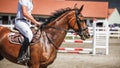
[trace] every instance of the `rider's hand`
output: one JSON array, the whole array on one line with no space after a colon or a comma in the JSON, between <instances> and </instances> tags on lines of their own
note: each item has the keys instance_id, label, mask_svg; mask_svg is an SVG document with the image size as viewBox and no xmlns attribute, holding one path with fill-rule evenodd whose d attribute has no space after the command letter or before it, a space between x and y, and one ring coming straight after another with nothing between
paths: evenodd
<instances>
[{"instance_id":1,"label":"rider's hand","mask_svg":"<svg viewBox=\"0 0 120 68\"><path fill-rule=\"evenodd\" d=\"M43 24L40 22L36 22L37 27L38 26L41 26Z\"/></svg>"}]
</instances>

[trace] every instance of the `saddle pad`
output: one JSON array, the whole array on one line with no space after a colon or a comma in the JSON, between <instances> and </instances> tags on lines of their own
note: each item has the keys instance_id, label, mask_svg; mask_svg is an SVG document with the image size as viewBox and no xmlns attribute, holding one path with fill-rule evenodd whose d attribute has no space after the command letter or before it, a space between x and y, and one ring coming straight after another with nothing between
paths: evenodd
<instances>
[{"instance_id":1,"label":"saddle pad","mask_svg":"<svg viewBox=\"0 0 120 68\"><path fill-rule=\"evenodd\" d=\"M11 32L8 34L8 38L10 42L16 44L20 44L24 41L24 37L22 36L23 35L18 32ZM31 43L31 44L35 44L35 43L39 42L40 36L40 32L38 31L37 33L33 32L34 35L32 40Z\"/></svg>"}]
</instances>

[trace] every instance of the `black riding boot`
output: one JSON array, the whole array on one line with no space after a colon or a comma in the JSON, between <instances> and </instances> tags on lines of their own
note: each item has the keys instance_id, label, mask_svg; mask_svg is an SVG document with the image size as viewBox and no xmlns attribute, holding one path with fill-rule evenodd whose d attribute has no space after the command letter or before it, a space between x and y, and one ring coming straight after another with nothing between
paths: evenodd
<instances>
[{"instance_id":1,"label":"black riding boot","mask_svg":"<svg viewBox=\"0 0 120 68\"><path fill-rule=\"evenodd\" d=\"M28 38L24 38L24 40L21 47L18 58L17 61L18 59L17 63L21 63L27 61L25 60L29 60L28 56L26 59L26 52L29 45L30 45L29 40Z\"/></svg>"}]
</instances>

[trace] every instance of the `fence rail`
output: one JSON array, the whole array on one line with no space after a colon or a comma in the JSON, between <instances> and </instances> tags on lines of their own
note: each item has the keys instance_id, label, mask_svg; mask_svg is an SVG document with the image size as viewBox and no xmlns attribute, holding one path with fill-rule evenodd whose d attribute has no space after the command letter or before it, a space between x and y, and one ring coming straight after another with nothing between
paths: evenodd
<instances>
[{"instance_id":1,"label":"fence rail","mask_svg":"<svg viewBox=\"0 0 120 68\"><path fill-rule=\"evenodd\" d=\"M109 30L109 37L117 38L120 39L120 28L108 28ZM67 33L66 37L69 36L71 36L73 40L74 39L76 39L74 38L78 36L76 35L73 33L74 34L70 33ZM89 31L91 36L93 36L93 27L89 27ZM104 27L97 27L97 29L105 30L104 29ZM98 33L99 33L99 32L98 31ZM101 33L102 35L102 32Z\"/></svg>"},{"instance_id":2,"label":"fence rail","mask_svg":"<svg viewBox=\"0 0 120 68\"><path fill-rule=\"evenodd\" d=\"M120 28L108 28L109 30L109 36L111 37L115 37L119 39L120 39ZM89 27L89 31L91 36L93 36L93 27ZM13 25L0 25L1 26L9 27L11 29L15 26ZM73 40L76 36L73 34L69 33L68 32L66 36L72 36L73 38ZM103 27L99 27L101 29L105 29Z\"/></svg>"}]
</instances>

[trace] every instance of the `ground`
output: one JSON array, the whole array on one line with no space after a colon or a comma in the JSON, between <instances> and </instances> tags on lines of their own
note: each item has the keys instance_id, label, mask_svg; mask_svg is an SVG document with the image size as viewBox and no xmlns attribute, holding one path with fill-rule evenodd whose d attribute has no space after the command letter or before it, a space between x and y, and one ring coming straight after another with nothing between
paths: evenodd
<instances>
[{"instance_id":1,"label":"ground","mask_svg":"<svg viewBox=\"0 0 120 68\"><path fill-rule=\"evenodd\" d=\"M95 55L94 56L90 54L79 54L63 53L58 53L57 57L53 64L52 64L47 68L120 68L120 41L119 43L120 39L113 39L109 41L111 42L110 43L109 50L110 48L109 55L103 55L105 54L100 51L97 51L99 52ZM0 62L0 68L28 68L25 66L23 66L12 63L5 59L1 61ZM61 47L88 47L86 46L90 47L89 45L91 44L77 44L67 43L63 43Z\"/></svg>"}]
</instances>

